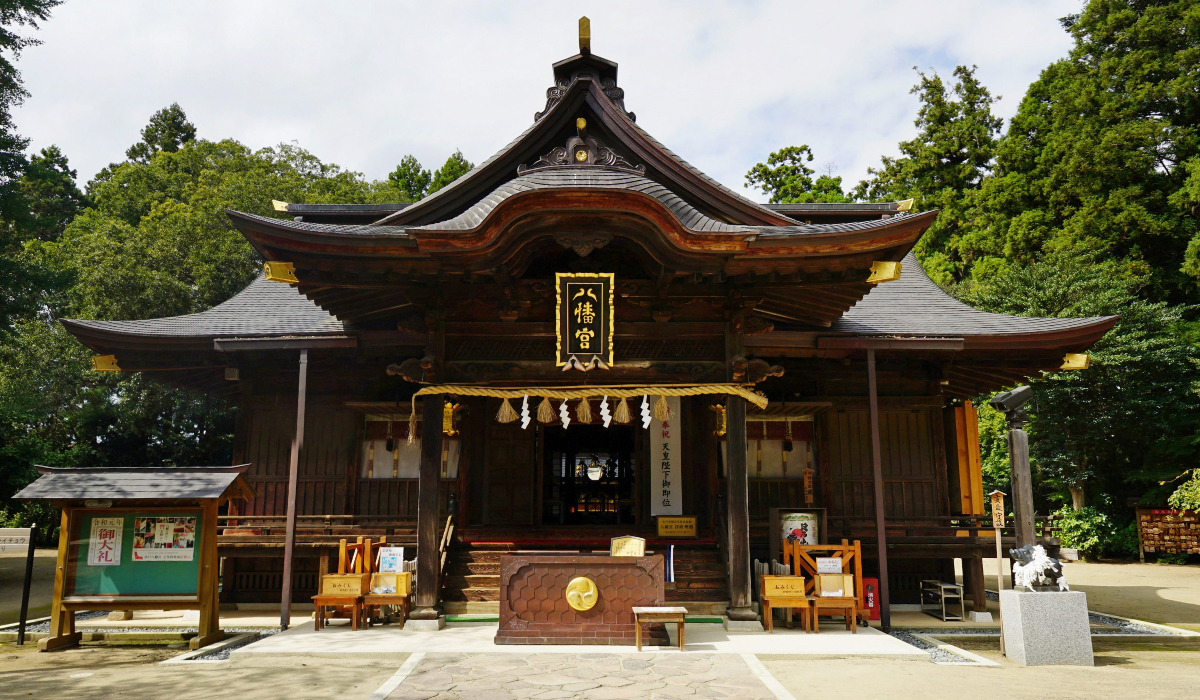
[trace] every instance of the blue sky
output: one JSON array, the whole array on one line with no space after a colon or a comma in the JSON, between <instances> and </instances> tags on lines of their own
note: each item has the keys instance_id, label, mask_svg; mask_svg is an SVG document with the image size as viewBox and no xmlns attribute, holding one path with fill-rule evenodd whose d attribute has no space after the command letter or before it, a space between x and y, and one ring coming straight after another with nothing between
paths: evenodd
<instances>
[{"instance_id":1,"label":"blue sky","mask_svg":"<svg viewBox=\"0 0 1200 700\"><path fill-rule=\"evenodd\" d=\"M1015 111L1027 86L1048 63L1066 55L1072 43L1057 18L1081 10L1082 0L770 2L640 1L403 2L227 1L67 0L36 35L44 44L27 50L18 63L31 97L14 113L17 126L35 148L59 144L84 182L108 163L119 160L154 111L177 100L206 139L232 137L254 148L294 141L326 161L381 179L409 152L433 168L458 147L475 163L489 156L528 126L551 81L550 64L577 52L576 21L581 14L591 18L593 52L620 64L619 82L640 124L673 150L726 185L741 191L744 173L771 151L787 145L810 144L819 171L830 163L850 186L914 132L916 66L948 76L957 64L976 64L981 81L1002 98L996 112L1006 118Z\"/></svg>"}]
</instances>

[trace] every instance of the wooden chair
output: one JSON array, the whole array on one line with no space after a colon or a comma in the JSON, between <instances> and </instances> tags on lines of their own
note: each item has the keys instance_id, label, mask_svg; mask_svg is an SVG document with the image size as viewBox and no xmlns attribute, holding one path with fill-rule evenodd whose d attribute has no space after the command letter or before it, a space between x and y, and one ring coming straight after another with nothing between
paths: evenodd
<instances>
[{"instance_id":1,"label":"wooden chair","mask_svg":"<svg viewBox=\"0 0 1200 700\"><path fill-rule=\"evenodd\" d=\"M852 574L817 574L816 593L812 600L811 618L814 632L819 632L819 617L823 609L843 614L848 632L857 633L858 600L854 593L858 579ZM830 595L831 590L834 594Z\"/></svg>"},{"instance_id":2,"label":"wooden chair","mask_svg":"<svg viewBox=\"0 0 1200 700\"><path fill-rule=\"evenodd\" d=\"M787 627L792 628L792 611L800 608L801 624L806 633L811 631L810 617L813 610L812 598L806 594L804 576L761 575L759 600L762 607L763 623L768 633L773 633L773 609L784 609Z\"/></svg>"},{"instance_id":3,"label":"wooden chair","mask_svg":"<svg viewBox=\"0 0 1200 700\"><path fill-rule=\"evenodd\" d=\"M316 609L315 620L315 630L323 629L328 618L350 618L352 630L357 630L362 623L365 627L365 608L362 595L334 594L326 593L325 579L328 574L328 554L322 553L319 573L318 594L312 598ZM351 544L345 539L339 540L338 575L355 574L370 574L372 566L371 551L372 545L371 541L360 536L355 543ZM327 608L334 608L334 613L329 616Z\"/></svg>"},{"instance_id":4,"label":"wooden chair","mask_svg":"<svg viewBox=\"0 0 1200 700\"><path fill-rule=\"evenodd\" d=\"M793 573L806 575L806 592L814 601L823 597L817 594L818 575L816 557L840 557L842 562L842 574L853 576L853 591L836 599L825 596L822 602L813 604L811 614L813 631L820 631L816 617L821 614L831 615L842 614L852 615L854 620L861 618L865 621L870 614L866 604L863 586L861 543L857 540L851 542L843 538L840 544L807 545L796 542L790 543L785 542L783 546L783 563L791 566ZM853 597L856 603L852 607L843 599ZM848 627L856 632L856 626L848 621ZM832 611L823 614L822 610Z\"/></svg>"},{"instance_id":5,"label":"wooden chair","mask_svg":"<svg viewBox=\"0 0 1200 700\"><path fill-rule=\"evenodd\" d=\"M383 608L393 606L400 609L400 624L405 624L407 617L412 587L412 573L397 573L397 593L373 593L378 577L393 575L379 573L382 548L386 546L386 536L380 538L376 544L373 562L372 583L372 591L363 596L363 601L369 627L376 618L383 618ZM371 541L367 540L368 549Z\"/></svg>"}]
</instances>

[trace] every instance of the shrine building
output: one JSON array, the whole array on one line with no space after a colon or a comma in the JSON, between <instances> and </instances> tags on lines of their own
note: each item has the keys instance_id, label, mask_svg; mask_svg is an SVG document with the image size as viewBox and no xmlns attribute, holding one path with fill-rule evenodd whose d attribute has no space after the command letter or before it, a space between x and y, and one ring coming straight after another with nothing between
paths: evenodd
<instances>
[{"instance_id":1,"label":"shrine building","mask_svg":"<svg viewBox=\"0 0 1200 700\"><path fill-rule=\"evenodd\" d=\"M809 513L818 541L861 540L867 576L881 578L883 604L916 604L922 579L954 580L953 560L961 559L975 610L985 610L982 558L995 555L995 540L976 529L986 514L972 399L1064 366L1111 329L1116 318L1027 318L985 313L954 300L932 282L911 252L938 212L910 212L908 203L758 204L706 176L640 128L618 81L617 63L593 55L582 41L581 53L553 64L553 83L524 133L455 182L411 205L311 205L276 202L276 218L228 211L234 224L266 262L266 272L233 298L200 314L146 320L62 322L97 357L98 367L135 373L228 400L237 408L233 455L254 495L222 507L218 539L223 603L307 602L317 589L318 560L343 538L387 536L388 544L410 547L419 564L412 617L496 612L502 552L606 550L614 536L639 535L649 549L673 552L666 601L695 613L753 620L752 561L777 559L782 515ZM289 498L295 511L294 544L286 542Z\"/></svg>"}]
</instances>

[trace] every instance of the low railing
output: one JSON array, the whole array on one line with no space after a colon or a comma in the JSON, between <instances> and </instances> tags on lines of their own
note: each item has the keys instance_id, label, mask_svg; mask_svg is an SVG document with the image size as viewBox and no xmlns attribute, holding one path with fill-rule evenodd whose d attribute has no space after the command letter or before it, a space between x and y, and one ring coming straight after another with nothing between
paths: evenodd
<instances>
[{"instance_id":1,"label":"low railing","mask_svg":"<svg viewBox=\"0 0 1200 700\"><path fill-rule=\"evenodd\" d=\"M885 518L886 535L890 538L912 538L916 539L941 538L994 538L996 530L990 517L980 516L933 516L914 518ZM875 520L873 516L837 516L827 516L828 538L860 539L873 541L875 536ZM1039 539L1057 543L1057 534L1061 529L1056 523L1060 516L1035 516L1035 536ZM1005 520L1000 529L1002 538L1015 537L1015 520L1010 518Z\"/></svg>"}]
</instances>

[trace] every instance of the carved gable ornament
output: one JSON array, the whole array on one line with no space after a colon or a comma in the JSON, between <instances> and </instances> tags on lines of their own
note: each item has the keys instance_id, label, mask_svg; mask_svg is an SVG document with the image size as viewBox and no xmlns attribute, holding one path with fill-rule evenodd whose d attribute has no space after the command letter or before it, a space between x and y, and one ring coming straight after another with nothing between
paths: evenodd
<instances>
[{"instance_id":1,"label":"carved gable ornament","mask_svg":"<svg viewBox=\"0 0 1200 700\"><path fill-rule=\"evenodd\" d=\"M608 368L613 362L614 299L615 273L556 273L556 345L557 349L556 366L575 369Z\"/></svg>"}]
</instances>

